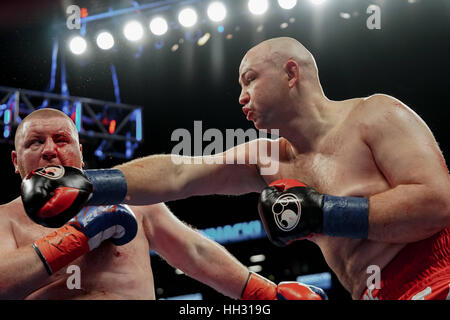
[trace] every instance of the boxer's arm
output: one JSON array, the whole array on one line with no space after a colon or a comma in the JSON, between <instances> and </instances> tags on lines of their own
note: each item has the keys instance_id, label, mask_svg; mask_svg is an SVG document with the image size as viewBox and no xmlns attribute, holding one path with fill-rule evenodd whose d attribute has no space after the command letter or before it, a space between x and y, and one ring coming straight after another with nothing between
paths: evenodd
<instances>
[{"instance_id":1,"label":"boxer's arm","mask_svg":"<svg viewBox=\"0 0 450 320\"><path fill-rule=\"evenodd\" d=\"M49 280L48 275L42 262L31 245L26 247L18 248L14 239L14 235L8 220L4 215L0 223L0 299L23 299L35 290L46 284Z\"/></svg>"},{"instance_id":2,"label":"boxer's arm","mask_svg":"<svg viewBox=\"0 0 450 320\"><path fill-rule=\"evenodd\" d=\"M164 204L158 204L153 206L139 207L135 210L140 210L144 217L143 222L144 229L152 250L157 252L171 265L181 270L187 275L211 287L229 297L236 299L240 298L249 274L247 268L243 265L219 244L205 237L196 231L187 226L174 216Z\"/></svg>"},{"instance_id":3,"label":"boxer's arm","mask_svg":"<svg viewBox=\"0 0 450 320\"><path fill-rule=\"evenodd\" d=\"M397 242L401 243L417 241L428 237L450 225L450 181L448 171L442 154L429 128L414 112L397 100L390 97L377 95L369 99L367 105L373 113L365 120L368 124L363 136L372 153L377 166L392 188L388 190L371 196L369 202L369 239L388 242Z\"/></svg>"},{"instance_id":4,"label":"boxer's arm","mask_svg":"<svg viewBox=\"0 0 450 320\"><path fill-rule=\"evenodd\" d=\"M175 155L155 155L142 158L117 166L123 173L126 179L128 192L126 202L133 205L151 204L185 198L192 196L218 194L236 195L253 192L260 192L266 185L259 173L257 148L257 139L230 149L222 153L213 156L191 157Z\"/></svg>"}]
</instances>

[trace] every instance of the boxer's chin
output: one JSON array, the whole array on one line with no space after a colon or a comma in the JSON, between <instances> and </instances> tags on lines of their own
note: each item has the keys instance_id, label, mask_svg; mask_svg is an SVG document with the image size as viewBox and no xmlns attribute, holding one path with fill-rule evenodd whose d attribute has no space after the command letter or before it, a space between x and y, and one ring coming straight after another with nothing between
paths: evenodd
<instances>
[{"instance_id":1,"label":"boxer's chin","mask_svg":"<svg viewBox=\"0 0 450 320\"><path fill-rule=\"evenodd\" d=\"M26 170L22 165L18 164L18 168L17 169L19 174L21 178L22 179L29 174L32 170Z\"/></svg>"}]
</instances>

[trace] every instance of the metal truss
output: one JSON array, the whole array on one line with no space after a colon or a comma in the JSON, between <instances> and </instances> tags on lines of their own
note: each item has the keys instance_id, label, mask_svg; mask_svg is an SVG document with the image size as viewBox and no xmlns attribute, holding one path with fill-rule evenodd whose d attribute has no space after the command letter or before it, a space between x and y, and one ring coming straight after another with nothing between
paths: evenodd
<instances>
[{"instance_id":1,"label":"metal truss","mask_svg":"<svg viewBox=\"0 0 450 320\"><path fill-rule=\"evenodd\" d=\"M78 130L80 138L84 143L95 144L97 147L94 153L100 160L107 158L129 159L133 157L134 151L143 142L142 129L142 107L81 97L71 96L0 86L0 142L13 144L13 134L23 118L35 110L45 108L54 108L62 111L73 120Z\"/></svg>"}]
</instances>

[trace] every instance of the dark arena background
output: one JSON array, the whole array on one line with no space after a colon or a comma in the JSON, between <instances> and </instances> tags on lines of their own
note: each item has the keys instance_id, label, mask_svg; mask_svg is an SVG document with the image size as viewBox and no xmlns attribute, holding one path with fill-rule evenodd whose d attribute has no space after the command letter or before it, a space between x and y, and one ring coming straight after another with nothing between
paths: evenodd
<instances>
[{"instance_id":1,"label":"dark arena background","mask_svg":"<svg viewBox=\"0 0 450 320\"><path fill-rule=\"evenodd\" d=\"M282 9L276 0L269 0L268 11L261 15L254 15L249 11L246 0L222 0L228 14L222 22L212 22L205 12L210 1L146 1L110 0L100 1L58 0L27 1L17 0L0 2L0 93L1 203L7 203L18 196L21 182L11 162L14 132L18 122L35 107L57 107L71 115L79 127L87 168L105 168L142 156L162 153L169 154L179 142L172 139L173 131L182 128L194 135L194 121L201 121L203 134L208 129L219 129L225 137L226 129L249 129L254 127L245 118L238 101L239 93L238 70L241 59L247 50L262 40L282 36L294 37L305 45L315 56L325 94L332 100L341 100L381 93L392 95L407 104L426 121L447 158L449 150L448 128L450 100L449 96L450 52L450 0L335 0L319 1L301 0L291 9ZM265 236L258 218L257 205L258 193L242 196L211 196L195 197L167 203L170 209L183 221L207 234L222 244L245 265L276 282L300 279L324 287L331 300L351 300L350 296L340 284L326 263L318 247L307 241L298 241L284 248L274 247ZM157 299L200 299L212 301L225 301L229 299L183 274L155 255L151 257ZM181 26L177 19L177 12L187 5L197 10L198 20L195 26L188 28ZM142 39L132 42L125 38L122 29L130 19L143 23ZM168 30L164 35L156 36L149 30L149 20L158 14L167 18ZM101 50L96 43L96 36L103 30L109 31L116 41L110 50ZM79 6L81 17L79 28L69 29L67 8L71 5ZM86 51L80 54L71 53L70 39L80 35L86 42ZM211 142L204 141L202 150Z\"/></svg>"}]
</instances>

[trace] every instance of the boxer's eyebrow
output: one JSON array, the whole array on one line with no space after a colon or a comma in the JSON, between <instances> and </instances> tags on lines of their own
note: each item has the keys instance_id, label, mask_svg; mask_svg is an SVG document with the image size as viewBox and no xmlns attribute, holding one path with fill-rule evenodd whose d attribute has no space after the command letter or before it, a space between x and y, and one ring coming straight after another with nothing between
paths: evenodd
<instances>
[{"instance_id":1,"label":"boxer's eyebrow","mask_svg":"<svg viewBox=\"0 0 450 320\"><path fill-rule=\"evenodd\" d=\"M239 84L242 86L241 78L242 79L244 79L246 73L250 72L248 71L253 71L253 69L249 68L248 68L244 70L238 80Z\"/></svg>"}]
</instances>

